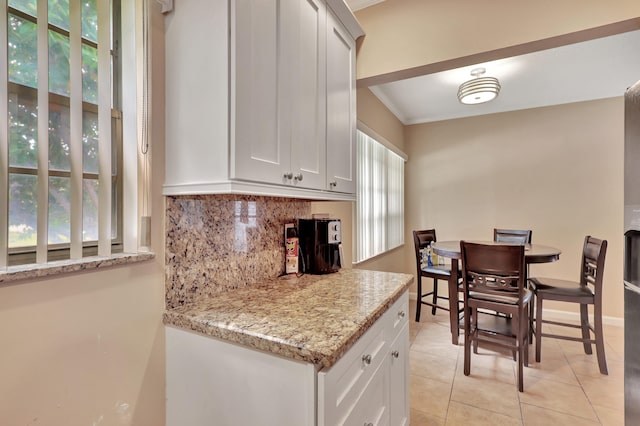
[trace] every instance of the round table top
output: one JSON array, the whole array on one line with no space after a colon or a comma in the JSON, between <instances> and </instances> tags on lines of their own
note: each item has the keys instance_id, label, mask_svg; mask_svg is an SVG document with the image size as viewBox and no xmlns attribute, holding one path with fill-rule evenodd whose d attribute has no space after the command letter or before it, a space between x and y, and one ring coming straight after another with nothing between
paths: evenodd
<instances>
[{"instance_id":1,"label":"round table top","mask_svg":"<svg viewBox=\"0 0 640 426\"><path fill-rule=\"evenodd\" d=\"M525 263L544 263L553 262L559 259L559 255L561 254L561 250L553 247L535 244L525 244ZM454 241L438 241L433 244L433 250L437 255L453 259L461 259L460 244L460 240L456 240ZM468 241L470 242L494 245L509 245L510 243L487 241Z\"/></svg>"}]
</instances>

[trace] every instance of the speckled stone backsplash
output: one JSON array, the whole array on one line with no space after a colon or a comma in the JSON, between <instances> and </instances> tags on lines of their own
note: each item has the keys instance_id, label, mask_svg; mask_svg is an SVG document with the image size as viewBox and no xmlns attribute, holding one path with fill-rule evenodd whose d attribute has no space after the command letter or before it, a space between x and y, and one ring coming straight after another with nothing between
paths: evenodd
<instances>
[{"instance_id":1,"label":"speckled stone backsplash","mask_svg":"<svg viewBox=\"0 0 640 426\"><path fill-rule=\"evenodd\" d=\"M311 201L285 198L236 195L199 195L195 196L168 196L166 206L166 301L167 309L175 308L196 298L247 285L276 277L284 272L284 224L298 218L311 216Z\"/></svg>"}]
</instances>

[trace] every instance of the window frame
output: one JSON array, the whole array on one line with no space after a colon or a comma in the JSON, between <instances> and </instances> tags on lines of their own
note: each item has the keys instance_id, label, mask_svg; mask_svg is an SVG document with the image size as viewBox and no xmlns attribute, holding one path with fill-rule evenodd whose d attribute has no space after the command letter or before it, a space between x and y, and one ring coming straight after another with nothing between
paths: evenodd
<instances>
[{"instance_id":1,"label":"window frame","mask_svg":"<svg viewBox=\"0 0 640 426\"><path fill-rule=\"evenodd\" d=\"M123 34L121 15L122 9L121 0L111 0L111 24L110 28L111 38L110 54L111 60L111 139L112 163L111 179L112 185L111 217L112 229L115 225L115 235L111 240L111 253L123 253L124 215L123 211L124 193L123 116L122 93L123 89L122 78L122 56L120 50ZM36 263L36 246L7 247L7 266L23 265ZM47 243L47 262L70 259L71 255L70 243ZM28 94L31 99L37 100L39 89L10 81L7 72L7 96L16 93ZM9 14L37 25L37 17L8 5L4 19L8 30ZM21 167L11 166L7 157L7 173L38 177L38 167ZM82 258L98 255L98 240L82 241ZM70 106L71 97L48 91L49 105ZM47 177L71 177L71 171L54 170L49 167L47 171ZM65 29L48 22L48 29L69 39L69 32ZM82 111L97 113L99 105L82 100ZM98 43L81 36L81 45L98 49ZM82 172L82 179L99 180L99 173ZM7 120L7 131L9 125Z\"/></svg>"},{"instance_id":2,"label":"window frame","mask_svg":"<svg viewBox=\"0 0 640 426\"><path fill-rule=\"evenodd\" d=\"M358 121L356 136L357 151L356 166L356 202L354 220L354 227L355 243L353 247L354 264L362 263L372 259L404 245L405 241L404 229L405 209L405 183L404 179L405 171L405 164L408 159L407 155L390 142L363 123ZM362 160L360 142L362 135L376 143L384 150L385 155L382 175L385 183L383 199L385 203L383 220L370 219L370 226L374 232L384 232L384 247L378 251L374 250L370 253L362 253L362 244L363 220L368 216L362 213L362 201L363 181ZM389 195L389 176L387 172L389 168L388 159L390 155L398 157L402 162L402 184L400 189L401 207L399 233L394 239L389 239L390 226L389 205L394 202ZM376 187L373 192L381 190Z\"/></svg>"}]
</instances>

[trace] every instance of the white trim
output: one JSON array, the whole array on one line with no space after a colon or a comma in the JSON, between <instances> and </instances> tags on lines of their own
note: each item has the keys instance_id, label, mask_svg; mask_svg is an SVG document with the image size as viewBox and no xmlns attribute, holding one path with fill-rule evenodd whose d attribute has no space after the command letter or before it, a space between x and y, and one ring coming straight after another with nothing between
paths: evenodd
<instances>
[{"instance_id":1,"label":"white trim","mask_svg":"<svg viewBox=\"0 0 640 426\"><path fill-rule=\"evenodd\" d=\"M69 20L70 30L69 34L70 48L70 172L71 176L70 181L70 259L81 259L83 255L83 142L82 138L83 126L83 113L82 48L81 39L82 35L81 0L73 0L69 2L70 12Z\"/></svg>"},{"instance_id":2,"label":"white trim","mask_svg":"<svg viewBox=\"0 0 640 426\"><path fill-rule=\"evenodd\" d=\"M123 251L128 252L138 251L138 227L139 197L145 197L138 191L139 179L138 148L141 137L139 130L140 117L138 113L142 110L138 101L142 98L140 90L142 79L143 55L136 55L137 51L142 52L143 47L141 33L142 18L145 2L138 0L132 1L121 1L122 16L121 25L121 47L120 51L122 71L121 77L122 91L122 188L122 227ZM143 192L146 188L142 184Z\"/></svg>"},{"instance_id":3,"label":"white trim","mask_svg":"<svg viewBox=\"0 0 640 426\"><path fill-rule=\"evenodd\" d=\"M543 315L546 319L558 321L570 321L574 322L579 323L580 319L579 313L549 309L543 309ZM603 325L613 326L620 327L624 327L624 318L618 317L607 316L603 316ZM413 292L410 292L409 295L410 300L417 301L417 293Z\"/></svg>"},{"instance_id":4,"label":"white trim","mask_svg":"<svg viewBox=\"0 0 640 426\"><path fill-rule=\"evenodd\" d=\"M349 7L345 4L344 0L327 0L327 4L332 11L354 39L355 41L360 37L366 35L363 29Z\"/></svg>"},{"instance_id":5,"label":"white trim","mask_svg":"<svg viewBox=\"0 0 640 426\"><path fill-rule=\"evenodd\" d=\"M8 263L8 202L3 201L8 199L8 144L9 133L8 110L8 61L4 60L0 62L0 122L7 123L3 131L0 130L0 200L2 200L0 211L0 268L5 268ZM8 22L7 9L7 0L0 0L0 10L4 11L6 16L0 19L0 58L8 58L7 39Z\"/></svg>"},{"instance_id":6,"label":"white trim","mask_svg":"<svg viewBox=\"0 0 640 426\"><path fill-rule=\"evenodd\" d=\"M580 317L579 313L575 312L571 312L558 310L548 309L543 309L543 313L544 319L554 320L559 321L570 321L578 323L580 322ZM624 326L624 318L607 316L603 316L603 324L606 325L622 327Z\"/></svg>"},{"instance_id":7,"label":"white trim","mask_svg":"<svg viewBox=\"0 0 640 426\"><path fill-rule=\"evenodd\" d=\"M111 148L112 144L111 131L111 107L112 103L111 78L111 37L110 0L97 0L98 24L98 127L99 131L98 140L99 174L98 219L98 255L108 257L111 253L111 237L112 173Z\"/></svg>"},{"instance_id":8,"label":"white trim","mask_svg":"<svg viewBox=\"0 0 640 426\"><path fill-rule=\"evenodd\" d=\"M354 11L360 10L374 5L382 2L386 0L346 0L347 3L351 10Z\"/></svg>"},{"instance_id":9,"label":"white trim","mask_svg":"<svg viewBox=\"0 0 640 426\"><path fill-rule=\"evenodd\" d=\"M37 200L36 263L46 263L48 259L48 214L49 190L49 70L48 2L41 1L37 3L37 105Z\"/></svg>"},{"instance_id":10,"label":"white trim","mask_svg":"<svg viewBox=\"0 0 640 426\"><path fill-rule=\"evenodd\" d=\"M405 162L408 161L408 155L405 153L392 143L379 134L374 130L367 126L365 123L358 119L357 122L357 129L364 133L371 138L375 140L402 158Z\"/></svg>"},{"instance_id":11,"label":"white trim","mask_svg":"<svg viewBox=\"0 0 640 426\"><path fill-rule=\"evenodd\" d=\"M402 124L406 126L406 125L410 124L407 117L404 116L399 108L395 104L386 94L380 87L376 86L370 86L369 89L383 104Z\"/></svg>"},{"instance_id":12,"label":"white trim","mask_svg":"<svg viewBox=\"0 0 640 426\"><path fill-rule=\"evenodd\" d=\"M227 182L222 182L212 182L177 184L165 184L163 187L163 195L173 196L186 195L221 194L240 194L298 198L314 200L339 201L355 201L355 194L342 193L336 192L314 190L289 186L276 187L276 186L258 183L241 181Z\"/></svg>"},{"instance_id":13,"label":"white trim","mask_svg":"<svg viewBox=\"0 0 640 426\"><path fill-rule=\"evenodd\" d=\"M383 255L390 253L390 252L403 247L407 243L403 242L395 246L373 256L359 261L354 261L352 262L352 266L359 266L370 261L372 261ZM415 298L415 293L414 296Z\"/></svg>"}]
</instances>

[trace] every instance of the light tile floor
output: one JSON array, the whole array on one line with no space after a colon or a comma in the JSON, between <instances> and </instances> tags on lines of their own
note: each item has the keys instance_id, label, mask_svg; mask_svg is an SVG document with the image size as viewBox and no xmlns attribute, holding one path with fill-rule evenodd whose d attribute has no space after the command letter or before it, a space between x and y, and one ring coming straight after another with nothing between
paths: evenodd
<instances>
[{"instance_id":1,"label":"light tile floor","mask_svg":"<svg viewBox=\"0 0 640 426\"><path fill-rule=\"evenodd\" d=\"M530 364L525 369L523 393L518 392L516 384L516 364L509 353L500 353L480 346L478 354L471 354L471 376L463 376L463 336L458 346L452 346L447 313L442 310L432 317L430 309L423 308L420 323L415 323L415 301L411 299L410 336L410 390L411 426L444 425L624 425L624 387L623 350L624 336L623 327L605 326L605 342L609 376L600 375L595 355L584 355L582 343L543 338L541 363L535 363L535 344L530 347ZM556 332L553 327L545 325L547 331ZM571 329L562 328L563 334Z\"/></svg>"}]
</instances>

